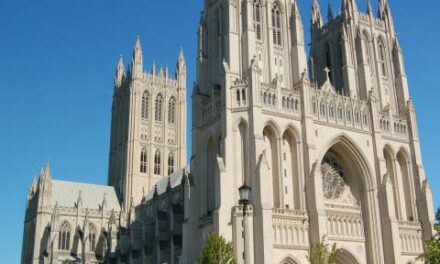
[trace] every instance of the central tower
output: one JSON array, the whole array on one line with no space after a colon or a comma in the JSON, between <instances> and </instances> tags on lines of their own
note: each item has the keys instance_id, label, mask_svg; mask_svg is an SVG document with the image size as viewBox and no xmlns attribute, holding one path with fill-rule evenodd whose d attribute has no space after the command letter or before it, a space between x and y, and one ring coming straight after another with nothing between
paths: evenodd
<instances>
[{"instance_id":1,"label":"central tower","mask_svg":"<svg viewBox=\"0 0 440 264\"><path fill-rule=\"evenodd\" d=\"M161 68L157 70L155 64L150 72L144 72L142 47L138 38L133 52L132 63L126 71L121 57L116 72L114 83L114 92L112 110L112 118L110 148L109 176L108 181L109 185L115 187L123 208L127 212L140 203L142 199L155 185L158 181L186 165L186 80L187 76L185 59L182 50L179 54L176 66L175 78L170 77L168 68Z\"/></svg>"}]
</instances>

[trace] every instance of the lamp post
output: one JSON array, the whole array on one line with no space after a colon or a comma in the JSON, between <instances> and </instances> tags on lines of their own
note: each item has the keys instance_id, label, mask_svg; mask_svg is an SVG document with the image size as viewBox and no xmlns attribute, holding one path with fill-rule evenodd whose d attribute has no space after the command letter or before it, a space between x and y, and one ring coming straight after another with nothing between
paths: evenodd
<instances>
[{"instance_id":1,"label":"lamp post","mask_svg":"<svg viewBox=\"0 0 440 264\"><path fill-rule=\"evenodd\" d=\"M248 252L248 243L246 243L247 233L247 205L249 204L251 191L251 187L245 184L239 188L239 193L240 199L238 204L243 205L243 238L244 252L243 256L244 260L244 263L247 264L249 263Z\"/></svg>"}]
</instances>

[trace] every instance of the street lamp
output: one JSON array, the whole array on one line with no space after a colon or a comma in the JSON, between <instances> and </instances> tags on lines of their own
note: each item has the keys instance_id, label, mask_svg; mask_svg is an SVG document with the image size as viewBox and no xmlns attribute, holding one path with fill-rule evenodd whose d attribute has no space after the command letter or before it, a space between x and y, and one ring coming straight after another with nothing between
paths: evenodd
<instances>
[{"instance_id":1,"label":"street lamp","mask_svg":"<svg viewBox=\"0 0 440 264\"><path fill-rule=\"evenodd\" d=\"M239 193L240 199L238 204L243 205L243 224L244 228L243 233L243 238L244 252L243 256L245 264L248 264L249 262L247 254L248 252L246 240L247 230L247 205L249 204L250 200L251 191L251 187L245 184L239 188Z\"/></svg>"}]
</instances>

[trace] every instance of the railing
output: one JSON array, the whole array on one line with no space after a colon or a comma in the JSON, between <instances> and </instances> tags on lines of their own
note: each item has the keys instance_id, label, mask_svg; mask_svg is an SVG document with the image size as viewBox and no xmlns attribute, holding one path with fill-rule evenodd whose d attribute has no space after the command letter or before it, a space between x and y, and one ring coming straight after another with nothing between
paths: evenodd
<instances>
[{"instance_id":1,"label":"railing","mask_svg":"<svg viewBox=\"0 0 440 264\"><path fill-rule=\"evenodd\" d=\"M310 112L316 119L316 121L326 123L337 126L347 127L353 129L368 131L370 130L370 121L371 119L369 114L367 101L342 95L334 92L318 89L314 87L311 87L310 107L311 107Z\"/></svg>"},{"instance_id":2,"label":"railing","mask_svg":"<svg viewBox=\"0 0 440 264\"><path fill-rule=\"evenodd\" d=\"M260 91L260 102L264 110L281 115L297 116L298 118L301 114L301 108L300 91L298 87L293 87L292 89L282 88L278 91L277 87L273 84L268 84L262 83Z\"/></svg>"},{"instance_id":3,"label":"railing","mask_svg":"<svg viewBox=\"0 0 440 264\"><path fill-rule=\"evenodd\" d=\"M273 238L274 246L278 248L284 248L288 249L297 248L308 248L309 246L308 217L306 212L302 211L293 210L277 209L273 209L273 220L272 224L273 230Z\"/></svg>"},{"instance_id":4,"label":"railing","mask_svg":"<svg viewBox=\"0 0 440 264\"><path fill-rule=\"evenodd\" d=\"M387 136L399 138L403 139L407 139L408 137L408 125L406 120L402 119L395 119L393 120L387 117L382 117L380 120L380 128L383 134Z\"/></svg>"},{"instance_id":5,"label":"railing","mask_svg":"<svg viewBox=\"0 0 440 264\"><path fill-rule=\"evenodd\" d=\"M328 234L331 239L341 240L345 240L361 242L365 241L364 227L362 215L360 207L355 205L343 205L328 203L326 203L327 229Z\"/></svg>"},{"instance_id":6,"label":"railing","mask_svg":"<svg viewBox=\"0 0 440 264\"><path fill-rule=\"evenodd\" d=\"M423 251L423 244L422 229L420 223L416 222L399 221L399 238L400 238L402 254L407 255L420 255Z\"/></svg>"}]
</instances>

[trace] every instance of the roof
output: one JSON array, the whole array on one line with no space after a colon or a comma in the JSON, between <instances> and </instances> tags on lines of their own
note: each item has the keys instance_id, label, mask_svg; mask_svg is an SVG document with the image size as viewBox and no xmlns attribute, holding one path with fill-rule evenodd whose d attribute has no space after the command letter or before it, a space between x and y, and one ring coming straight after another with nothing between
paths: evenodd
<instances>
[{"instance_id":1,"label":"roof","mask_svg":"<svg viewBox=\"0 0 440 264\"><path fill-rule=\"evenodd\" d=\"M97 185L64 181L56 180L52 180L52 198L53 204L57 203L61 207L74 207L78 200L80 194L81 192L82 207L90 209L99 210L105 196L108 210L112 210L119 211L121 210L120 206L114 187L101 185Z\"/></svg>"},{"instance_id":2,"label":"roof","mask_svg":"<svg viewBox=\"0 0 440 264\"><path fill-rule=\"evenodd\" d=\"M183 178L185 174L189 173L190 169L190 165L184 167L178 171L168 176L157 182L155 186L157 188L153 188L145 197L145 201L149 201L150 200L154 197L155 189L157 189L158 196L166 192L169 183L171 188L171 189L175 188L181 185L182 181Z\"/></svg>"}]
</instances>

